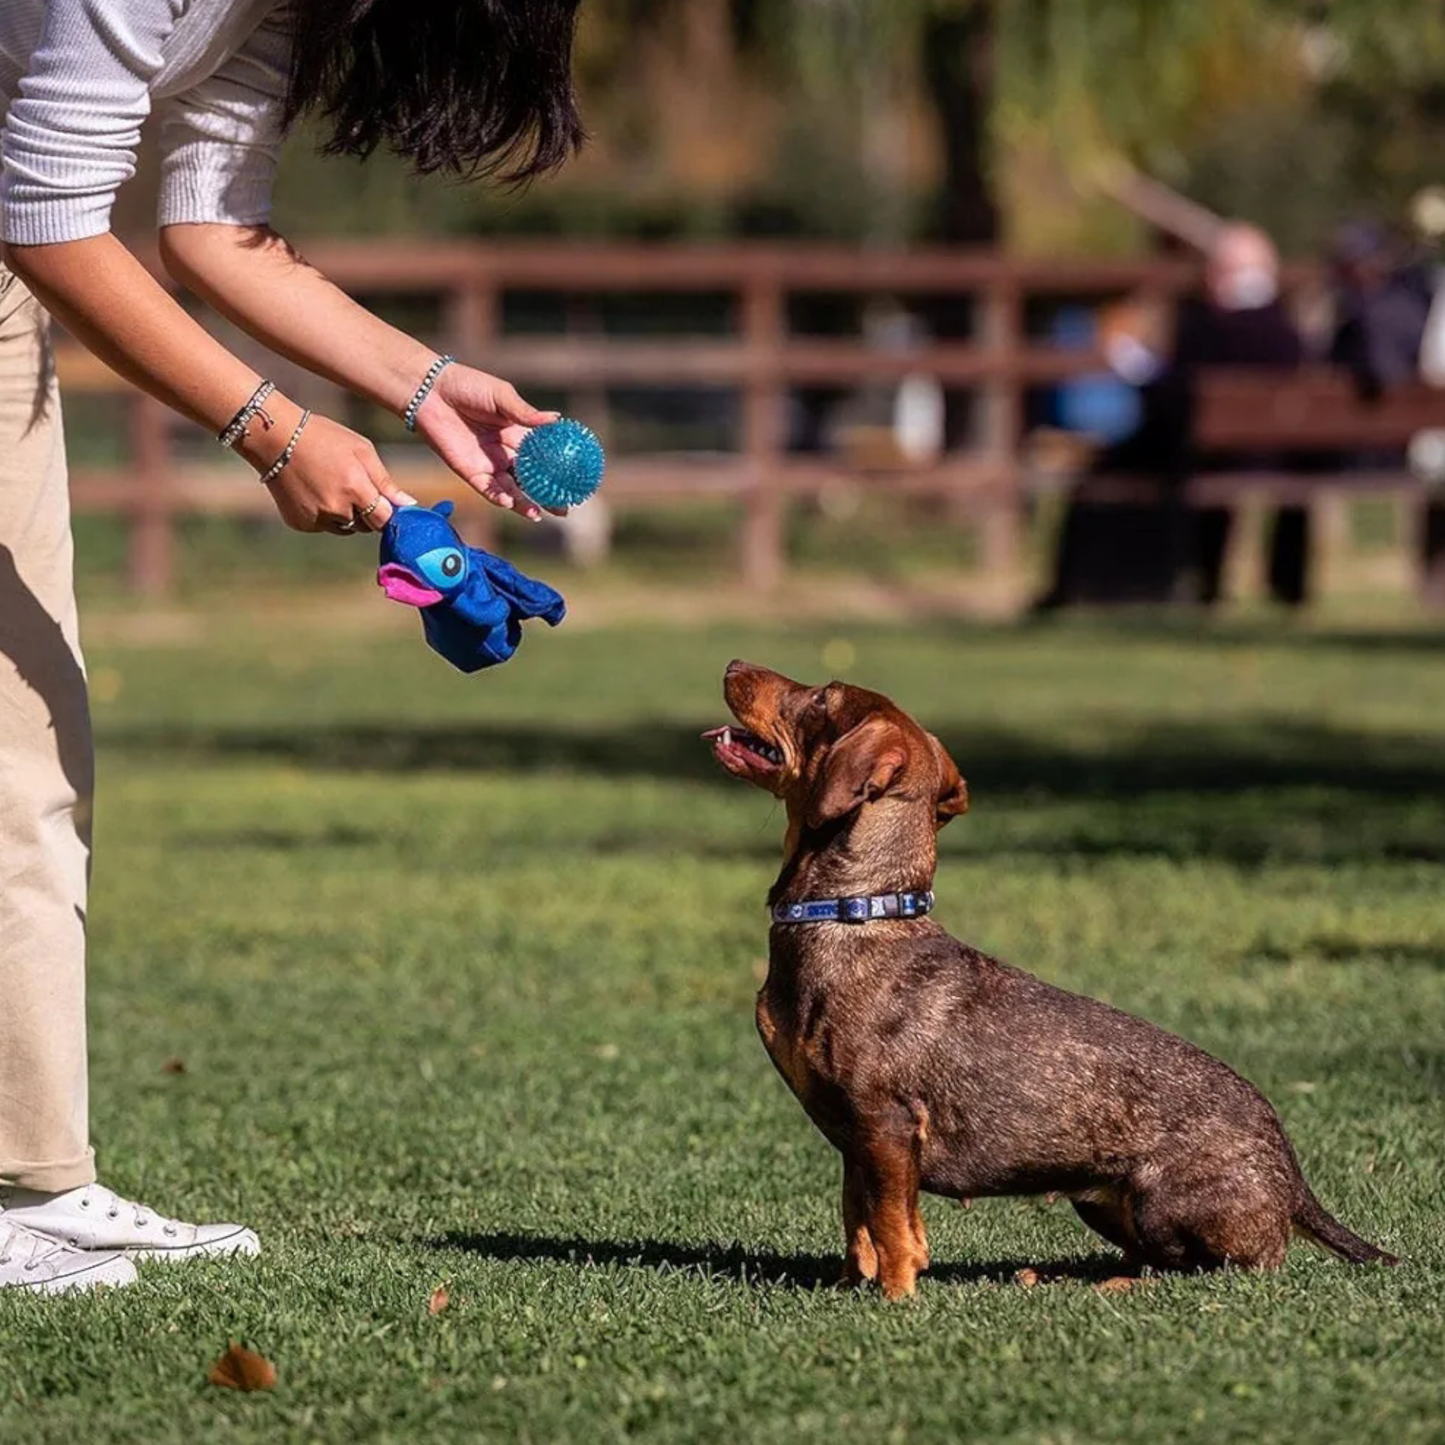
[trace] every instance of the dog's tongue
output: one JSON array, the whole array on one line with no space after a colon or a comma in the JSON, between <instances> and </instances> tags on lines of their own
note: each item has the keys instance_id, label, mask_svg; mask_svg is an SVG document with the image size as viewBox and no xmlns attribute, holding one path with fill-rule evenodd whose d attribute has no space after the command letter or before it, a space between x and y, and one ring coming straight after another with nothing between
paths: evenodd
<instances>
[{"instance_id":1,"label":"dog's tongue","mask_svg":"<svg viewBox=\"0 0 1445 1445\"><path fill-rule=\"evenodd\" d=\"M442 600L442 593L427 586L406 568L396 563L386 563L379 568L377 578L378 584L389 599L418 608L428 607Z\"/></svg>"}]
</instances>

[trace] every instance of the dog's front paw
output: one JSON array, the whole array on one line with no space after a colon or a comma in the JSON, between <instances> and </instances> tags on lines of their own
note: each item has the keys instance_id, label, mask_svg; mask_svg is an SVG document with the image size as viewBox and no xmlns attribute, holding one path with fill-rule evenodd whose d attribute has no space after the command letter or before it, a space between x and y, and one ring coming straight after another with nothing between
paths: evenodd
<instances>
[{"instance_id":1,"label":"dog's front paw","mask_svg":"<svg viewBox=\"0 0 1445 1445\"><path fill-rule=\"evenodd\" d=\"M894 1254L880 1251L878 1281L885 1298L891 1301L911 1296L915 1292L917 1277L920 1271L927 1268L927 1250L905 1248Z\"/></svg>"},{"instance_id":2,"label":"dog's front paw","mask_svg":"<svg viewBox=\"0 0 1445 1445\"><path fill-rule=\"evenodd\" d=\"M885 1299L894 1302L911 1297L916 1293L917 1271L909 1270L881 1276L879 1282Z\"/></svg>"},{"instance_id":3,"label":"dog's front paw","mask_svg":"<svg viewBox=\"0 0 1445 1445\"><path fill-rule=\"evenodd\" d=\"M870 1261L861 1261L850 1255L844 1262L834 1287L840 1290L858 1290L875 1281L877 1277L877 1265L876 1258Z\"/></svg>"}]
</instances>

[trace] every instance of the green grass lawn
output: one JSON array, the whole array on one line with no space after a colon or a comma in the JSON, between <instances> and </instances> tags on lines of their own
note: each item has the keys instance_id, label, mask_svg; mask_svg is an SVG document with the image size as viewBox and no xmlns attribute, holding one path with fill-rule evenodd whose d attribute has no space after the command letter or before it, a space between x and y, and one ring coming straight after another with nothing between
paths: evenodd
<instances>
[{"instance_id":1,"label":"green grass lawn","mask_svg":"<svg viewBox=\"0 0 1445 1445\"><path fill-rule=\"evenodd\" d=\"M372 640L301 621L248 625L214 616L142 646L103 626L90 650L102 751L92 968L94 1126L108 1181L174 1211L254 1223L268 1251L255 1265L146 1268L140 1288L91 1300L0 1299L0 1440L7 1442L722 1441L1380 1442L1445 1441L1445 636L1069 626L1004 632L938 625L825 632L570 630L534 638L505 671L461 679L405 632ZM769 800L716 772L695 733L722 717L718 675L733 654L820 679L828 643L855 679L891 692L946 739L971 783L975 810L946 831L938 885L943 924L1011 961L1183 1031L1262 1085L1279 1107L1320 1198L1350 1225L1408 1259L1401 1270L1356 1270L1298 1247L1280 1275L1171 1279L1116 1297L1076 1281L1027 1290L1012 1281L1019 1267L1105 1256L1064 1205L1032 1200L926 1204L936 1264L911 1303L830 1290L840 1251L835 1160L767 1063L750 1015L767 939L761 904L778 859L783 820ZM207 1367L233 1338L276 1361L278 1389L244 1397L205 1384ZM442 1284L452 1303L433 1317L427 1299Z\"/></svg>"}]
</instances>

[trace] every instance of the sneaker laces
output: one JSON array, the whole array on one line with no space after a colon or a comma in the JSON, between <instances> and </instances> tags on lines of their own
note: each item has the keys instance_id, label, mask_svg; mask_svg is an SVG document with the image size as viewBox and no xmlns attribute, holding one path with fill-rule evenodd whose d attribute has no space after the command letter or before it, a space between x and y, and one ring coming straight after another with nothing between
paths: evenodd
<instances>
[{"instance_id":1,"label":"sneaker laces","mask_svg":"<svg viewBox=\"0 0 1445 1445\"><path fill-rule=\"evenodd\" d=\"M103 1208L107 1218L114 1219L119 1217L123 1210L132 1210L134 1227L139 1230L147 1227L154 1219L162 1225L164 1234L173 1235L177 1232L179 1221L162 1216L156 1211L134 1201L128 1200L102 1185L93 1183L84 1187L79 1203L81 1209Z\"/></svg>"},{"instance_id":2,"label":"sneaker laces","mask_svg":"<svg viewBox=\"0 0 1445 1445\"><path fill-rule=\"evenodd\" d=\"M35 1269L53 1257L66 1253L68 1247L48 1237L17 1224L8 1224L0 1217L0 1266L8 1265L18 1257L27 1272Z\"/></svg>"}]
</instances>

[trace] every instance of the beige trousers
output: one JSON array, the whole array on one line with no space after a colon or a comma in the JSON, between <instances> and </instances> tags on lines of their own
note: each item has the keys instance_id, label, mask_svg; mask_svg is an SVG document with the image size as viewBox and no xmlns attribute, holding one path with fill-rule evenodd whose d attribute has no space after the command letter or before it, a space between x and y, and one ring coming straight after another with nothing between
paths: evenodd
<instances>
[{"instance_id":1,"label":"beige trousers","mask_svg":"<svg viewBox=\"0 0 1445 1445\"><path fill-rule=\"evenodd\" d=\"M93 1155L89 1146L85 1003L85 909L89 866L93 760L86 686L78 639L64 442L45 313L19 280L0 267L0 1182L41 1190L65 1190L94 1179Z\"/></svg>"}]
</instances>

